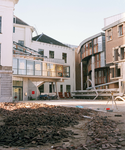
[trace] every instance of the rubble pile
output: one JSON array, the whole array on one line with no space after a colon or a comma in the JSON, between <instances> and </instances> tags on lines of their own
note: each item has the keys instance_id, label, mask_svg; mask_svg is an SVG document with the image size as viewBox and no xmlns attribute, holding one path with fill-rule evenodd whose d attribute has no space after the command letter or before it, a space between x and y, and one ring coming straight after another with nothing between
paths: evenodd
<instances>
[{"instance_id":1,"label":"rubble pile","mask_svg":"<svg viewBox=\"0 0 125 150\"><path fill-rule=\"evenodd\" d=\"M41 104L37 104L29 103L26 104L22 103L2 103L0 107L0 114L5 117L4 121L6 125L1 125L0 128L0 144L1 146L5 145L12 146L27 146L32 147L30 146L44 145L48 143L54 144L55 143L59 142L61 139L66 138L73 136L74 133L70 130L69 131L62 128L72 126L79 123L77 121L83 119L83 115L88 115L93 112L92 110L75 108L58 107L54 106L49 106Z\"/></svg>"},{"instance_id":2,"label":"rubble pile","mask_svg":"<svg viewBox=\"0 0 125 150\"><path fill-rule=\"evenodd\" d=\"M76 147L74 146L70 146L65 148L65 146L59 146L52 148L55 150L88 150L115 150L119 149L119 150L123 148L122 146L125 146L125 139L122 138L119 129L117 127L117 123L111 120L107 119L107 117L102 117L96 116L89 122L87 128L88 126L88 133L86 141L86 145L81 144Z\"/></svg>"}]
</instances>

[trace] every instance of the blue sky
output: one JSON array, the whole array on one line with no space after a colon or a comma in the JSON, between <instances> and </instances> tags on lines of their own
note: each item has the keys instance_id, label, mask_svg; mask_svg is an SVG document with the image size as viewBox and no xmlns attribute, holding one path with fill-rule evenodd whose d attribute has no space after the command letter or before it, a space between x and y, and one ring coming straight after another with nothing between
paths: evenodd
<instances>
[{"instance_id":1,"label":"blue sky","mask_svg":"<svg viewBox=\"0 0 125 150\"><path fill-rule=\"evenodd\" d=\"M15 6L15 10L14 14L21 19L30 25L35 27L38 33L39 34L43 33L63 43L66 43L74 45L78 45L85 39L89 37L102 31L102 29L104 26L104 18L125 12L125 0L19 0L18 4Z\"/></svg>"}]
</instances>

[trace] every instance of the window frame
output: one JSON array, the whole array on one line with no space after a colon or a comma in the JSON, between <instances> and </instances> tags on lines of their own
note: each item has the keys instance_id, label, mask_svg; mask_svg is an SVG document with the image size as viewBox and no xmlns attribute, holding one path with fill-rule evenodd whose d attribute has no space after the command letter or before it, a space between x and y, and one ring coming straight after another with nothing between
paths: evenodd
<instances>
[{"instance_id":1,"label":"window frame","mask_svg":"<svg viewBox=\"0 0 125 150\"><path fill-rule=\"evenodd\" d=\"M112 39L113 33L112 32L112 28L111 28L107 30L107 41L111 41L113 38ZM109 31L111 31L111 38L109 40Z\"/></svg>"},{"instance_id":2,"label":"window frame","mask_svg":"<svg viewBox=\"0 0 125 150\"><path fill-rule=\"evenodd\" d=\"M55 51L51 51L50 49L49 53L49 57L50 58L54 59L54 52ZM51 57L50 56L52 56L52 55L52 54L50 54L52 52L53 52L53 54L53 57Z\"/></svg>"},{"instance_id":3,"label":"window frame","mask_svg":"<svg viewBox=\"0 0 125 150\"><path fill-rule=\"evenodd\" d=\"M122 23L123 24L119 24L117 27L118 33L118 37L122 37L124 34L124 29L123 31L124 27L124 24ZM120 28L122 25L122 34L120 34Z\"/></svg>"},{"instance_id":4,"label":"window frame","mask_svg":"<svg viewBox=\"0 0 125 150\"><path fill-rule=\"evenodd\" d=\"M66 53L62 53L62 58L65 62L66 64L67 62L67 53ZM65 54L66 56L66 58L63 57L64 55Z\"/></svg>"}]
</instances>

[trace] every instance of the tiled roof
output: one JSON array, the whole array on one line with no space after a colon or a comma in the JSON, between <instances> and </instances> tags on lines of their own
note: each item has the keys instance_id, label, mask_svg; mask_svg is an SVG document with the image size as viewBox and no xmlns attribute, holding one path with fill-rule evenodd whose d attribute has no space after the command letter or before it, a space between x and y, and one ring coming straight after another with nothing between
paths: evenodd
<instances>
[{"instance_id":1,"label":"tiled roof","mask_svg":"<svg viewBox=\"0 0 125 150\"><path fill-rule=\"evenodd\" d=\"M16 24L24 25L29 26L29 25L17 17L16 18Z\"/></svg>"},{"instance_id":2,"label":"tiled roof","mask_svg":"<svg viewBox=\"0 0 125 150\"><path fill-rule=\"evenodd\" d=\"M41 34L32 38L33 41L39 41L40 42L52 44L61 46L68 47L68 46L50 37L44 34Z\"/></svg>"}]
</instances>

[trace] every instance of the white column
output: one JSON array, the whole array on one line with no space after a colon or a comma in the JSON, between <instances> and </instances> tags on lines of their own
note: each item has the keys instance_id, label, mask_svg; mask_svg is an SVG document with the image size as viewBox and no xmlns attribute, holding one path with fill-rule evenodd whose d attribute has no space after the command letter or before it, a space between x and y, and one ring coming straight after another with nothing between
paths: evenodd
<instances>
[{"instance_id":1,"label":"white column","mask_svg":"<svg viewBox=\"0 0 125 150\"><path fill-rule=\"evenodd\" d=\"M81 61L81 90L83 90L83 63Z\"/></svg>"},{"instance_id":2,"label":"white column","mask_svg":"<svg viewBox=\"0 0 125 150\"><path fill-rule=\"evenodd\" d=\"M92 75L91 73L92 77L91 80L92 78L92 83L93 85L91 86L95 86L95 67L94 56L92 56Z\"/></svg>"}]
</instances>

